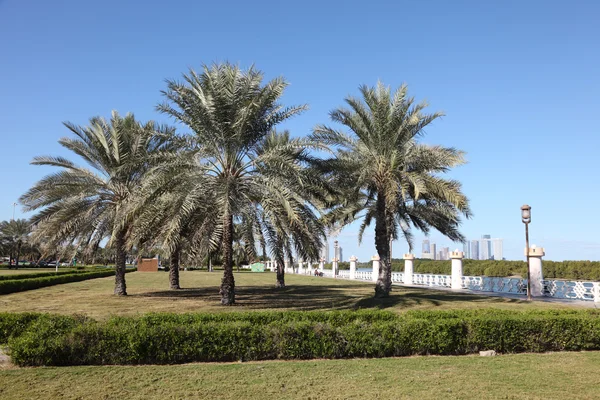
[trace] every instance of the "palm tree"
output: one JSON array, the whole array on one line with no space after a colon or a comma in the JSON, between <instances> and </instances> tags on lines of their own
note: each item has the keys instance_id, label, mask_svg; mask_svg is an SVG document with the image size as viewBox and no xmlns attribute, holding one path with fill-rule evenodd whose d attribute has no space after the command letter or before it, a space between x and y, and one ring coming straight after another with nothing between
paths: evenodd
<instances>
[{"instance_id":1,"label":"palm tree","mask_svg":"<svg viewBox=\"0 0 600 400\"><path fill-rule=\"evenodd\" d=\"M432 227L454 241L465 241L464 237L458 230L461 214L467 218L471 215L467 198L461 191L461 185L458 181L445 179L440 176L451 168L464 164L464 153L453 148L426 145L418 142L418 138L424 134L424 128L444 114L440 113L427 114L422 111L428 106L425 102L418 103L407 95L407 88L404 84L392 95L390 89L379 82L376 87L360 86L362 98L346 97L347 108L338 108L330 113L332 120L343 125L351 131L350 135L323 125L318 125L313 132L314 138L337 148L336 157L322 161L321 168L343 193L337 206L332 209L326 218L328 222L345 224L362 217L363 221L359 234L359 241L367 226L375 220L375 245L381 261L381 267L375 290L376 297L388 296L391 289L390 241L400 236L404 237L412 250L412 240L411 227L428 234Z\"/></svg>"},{"instance_id":2,"label":"palm tree","mask_svg":"<svg viewBox=\"0 0 600 400\"><path fill-rule=\"evenodd\" d=\"M77 138L60 138L60 144L80 157L90 165L92 169L78 166L66 158L45 156L35 158L31 164L59 167L61 171L47 176L38 182L19 199L27 211L40 210L32 219L35 237L56 246L62 243L76 243L83 247L94 249L105 239L109 239L107 245L116 251L116 262L115 295L126 295L125 268L128 237L134 215L128 211L128 204L135 198L136 192L146 173L160 158L174 132L172 128L157 125L153 121L141 125L131 113L123 117L113 111L110 121L99 117L91 118L88 126L83 127L68 123L64 124Z\"/></svg>"},{"instance_id":3,"label":"palm tree","mask_svg":"<svg viewBox=\"0 0 600 400\"><path fill-rule=\"evenodd\" d=\"M18 270L22 247L27 244L30 231L30 224L28 220L24 219L16 219L18 220L4 221L0 222L0 235L3 239L4 245L9 252L9 268L12 268L13 254L15 257L15 266Z\"/></svg>"},{"instance_id":4,"label":"palm tree","mask_svg":"<svg viewBox=\"0 0 600 400\"><path fill-rule=\"evenodd\" d=\"M220 290L222 305L232 305L235 301L235 283L233 273L233 222L242 222L244 218L252 218L258 205L267 206L272 198L283 198L302 195L278 186L276 182L263 173L259 166L268 155L258 155L261 140L278 124L303 111L306 106L284 107L278 103L287 85L283 78L276 78L263 85L263 74L252 67L246 71L227 63L203 67L203 72L198 74L192 70L184 77L184 82L167 81L168 90L162 92L168 101L158 106L158 110L170 115L190 128L194 134L190 139L195 144L200 176L194 183L198 192L208 193L213 207L213 216L218 217L219 222L212 233L212 240L221 242L224 272ZM287 164L281 164L282 170L286 168ZM200 197L195 201L206 201Z\"/></svg>"},{"instance_id":5,"label":"palm tree","mask_svg":"<svg viewBox=\"0 0 600 400\"><path fill-rule=\"evenodd\" d=\"M276 287L281 288L285 287L285 258L292 260L294 253L305 261L318 259L325 235L325 228L317 213L328 204L328 196L332 195L332 190L318 170L314 168L316 161L307 151L308 148L320 148L315 142L304 139L291 139L288 130L281 133L273 131L260 143L257 153L261 156L257 167L263 176L268 177L275 185L276 190L268 195L263 203L256 209L255 218L250 219L259 239L262 248L267 241L277 265L276 276Z\"/></svg>"}]
</instances>

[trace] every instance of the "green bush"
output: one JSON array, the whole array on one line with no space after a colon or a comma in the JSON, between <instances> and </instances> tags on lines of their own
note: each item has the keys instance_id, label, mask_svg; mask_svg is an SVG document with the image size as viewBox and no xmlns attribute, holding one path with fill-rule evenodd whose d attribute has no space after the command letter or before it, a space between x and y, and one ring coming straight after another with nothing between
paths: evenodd
<instances>
[{"instance_id":1,"label":"green bush","mask_svg":"<svg viewBox=\"0 0 600 400\"><path fill-rule=\"evenodd\" d=\"M3 333L7 339L13 362L21 366L54 365L167 364L191 362L235 361L242 360L380 357L437 354L435 355L457 355L492 349L503 353L596 350L600 350L600 312L575 310L558 311L514 312L495 310L469 310L465 311L417 311L399 315L382 311L225 313L221 314L153 314L137 317L117 317L101 322L79 317L46 316L35 318L31 315L21 315L19 333Z\"/></svg>"},{"instance_id":2,"label":"green bush","mask_svg":"<svg viewBox=\"0 0 600 400\"><path fill-rule=\"evenodd\" d=\"M69 274L49 276L20 279L15 276L14 279L0 281L0 295L35 289L66 283L77 282L92 279L111 276L115 274L114 270L104 270L106 271L83 272L74 272ZM125 272L132 272L135 270L128 270Z\"/></svg>"},{"instance_id":3,"label":"green bush","mask_svg":"<svg viewBox=\"0 0 600 400\"><path fill-rule=\"evenodd\" d=\"M72 274L85 272L86 271L75 270L70 271L48 272L29 273L25 274L20 274L8 275L0 276L0 281L9 280L17 280L35 278L53 276L68 275Z\"/></svg>"}]
</instances>

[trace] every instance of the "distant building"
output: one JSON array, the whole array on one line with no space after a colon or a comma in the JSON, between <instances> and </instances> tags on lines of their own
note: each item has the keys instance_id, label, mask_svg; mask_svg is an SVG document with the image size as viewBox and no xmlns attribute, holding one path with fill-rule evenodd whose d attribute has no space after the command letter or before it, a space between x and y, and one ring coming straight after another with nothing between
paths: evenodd
<instances>
[{"instance_id":1,"label":"distant building","mask_svg":"<svg viewBox=\"0 0 600 400\"><path fill-rule=\"evenodd\" d=\"M321 259L322 257L325 261L325 263L328 263L330 261L329 258L329 243L327 238L321 251Z\"/></svg>"},{"instance_id":2,"label":"distant building","mask_svg":"<svg viewBox=\"0 0 600 400\"><path fill-rule=\"evenodd\" d=\"M341 246L339 246L338 249L338 253L336 257L339 261L343 261L344 260L343 257L343 250Z\"/></svg>"},{"instance_id":3,"label":"distant building","mask_svg":"<svg viewBox=\"0 0 600 400\"><path fill-rule=\"evenodd\" d=\"M499 238L494 238L496 239L492 239L493 255L493 259L496 260L503 260L503 239Z\"/></svg>"},{"instance_id":4,"label":"distant building","mask_svg":"<svg viewBox=\"0 0 600 400\"><path fill-rule=\"evenodd\" d=\"M431 243L431 249L432 259L434 260L438 259L436 251L436 245L435 243Z\"/></svg>"},{"instance_id":5,"label":"distant building","mask_svg":"<svg viewBox=\"0 0 600 400\"><path fill-rule=\"evenodd\" d=\"M464 253L463 257L466 259L472 258L470 256L470 249L469 242L467 241L463 243L463 253Z\"/></svg>"},{"instance_id":6,"label":"distant building","mask_svg":"<svg viewBox=\"0 0 600 400\"><path fill-rule=\"evenodd\" d=\"M479 241L477 240L472 240L471 243L470 251L471 257L472 259L477 260L479 259Z\"/></svg>"},{"instance_id":7,"label":"distant building","mask_svg":"<svg viewBox=\"0 0 600 400\"><path fill-rule=\"evenodd\" d=\"M487 234L482 236L480 244L480 259L483 260L488 260L492 258L491 243L491 235Z\"/></svg>"},{"instance_id":8,"label":"distant building","mask_svg":"<svg viewBox=\"0 0 600 400\"><path fill-rule=\"evenodd\" d=\"M426 239L424 239L422 245L422 253L427 254L431 252L430 245L430 241Z\"/></svg>"},{"instance_id":9,"label":"distant building","mask_svg":"<svg viewBox=\"0 0 600 400\"><path fill-rule=\"evenodd\" d=\"M443 247L441 250L442 257L439 259L444 260L449 260L449 247Z\"/></svg>"}]
</instances>

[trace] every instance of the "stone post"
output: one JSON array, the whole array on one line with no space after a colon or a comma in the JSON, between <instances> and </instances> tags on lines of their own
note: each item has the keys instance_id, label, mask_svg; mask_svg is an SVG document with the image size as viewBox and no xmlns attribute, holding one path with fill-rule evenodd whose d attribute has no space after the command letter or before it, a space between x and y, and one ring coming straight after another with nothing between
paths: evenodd
<instances>
[{"instance_id":1,"label":"stone post","mask_svg":"<svg viewBox=\"0 0 600 400\"><path fill-rule=\"evenodd\" d=\"M324 258L321 258L320 260L318 269L321 274L324 270L324 262L325 262Z\"/></svg>"},{"instance_id":2,"label":"stone post","mask_svg":"<svg viewBox=\"0 0 600 400\"><path fill-rule=\"evenodd\" d=\"M304 274L304 271L303 260L300 259L298 262L298 274Z\"/></svg>"},{"instance_id":3,"label":"stone post","mask_svg":"<svg viewBox=\"0 0 600 400\"><path fill-rule=\"evenodd\" d=\"M354 256L352 256L349 261L350 261L350 271L349 276L351 280L357 279L356 278L356 266L358 258Z\"/></svg>"},{"instance_id":4,"label":"stone post","mask_svg":"<svg viewBox=\"0 0 600 400\"><path fill-rule=\"evenodd\" d=\"M457 249L450 253L451 263L451 269L452 273L451 278L451 289L462 289L462 282L463 268L462 261L464 253Z\"/></svg>"},{"instance_id":5,"label":"stone post","mask_svg":"<svg viewBox=\"0 0 600 400\"><path fill-rule=\"evenodd\" d=\"M337 277L338 267L338 261L339 261L337 257L334 257L332 261L332 274L335 279Z\"/></svg>"},{"instance_id":6,"label":"stone post","mask_svg":"<svg viewBox=\"0 0 600 400\"><path fill-rule=\"evenodd\" d=\"M599 303L600 303L600 283L596 282L595 281L593 288L593 290L594 302Z\"/></svg>"},{"instance_id":7,"label":"stone post","mask_svg":"<svg viewBox=\"0 0 600 400\"><path fill-rule=\"evenodd\" d=\"M377 254L371 258L372 264L372 280L373 282L377 282L379 274L380 264L380 258Z\"/></svg>"},{"instance_id":8,"label":"stone post","mask_svg":"<svg viewBox=\"0 0 600 400\"><path fill-rule=\"evenodd\" d=\"M413 285L413 278L414 262L415 256L412 254L408 253L403 255L404 263L404 271L403 284L408 285Z\"/></svg>"},{"instance_id":9,"label":"stone post","mask_svg":"<svg viewBox=\"0 0 600 400\"><path fill-rule=\"evenodd\" d=\"M543 296L543 282L542 257L545 255L544 248L538 248L534 245L529 249L529 253L530 275L531 281L530 285L531 289L531 297L539 297ZM525 255L527 256L527 252Z\"/></svg>"},{"instance_id":10,"label":"stone post","mask_svg":"<svg viewBox=\"0 0 600 400\"><path fill-rule=\"evenodd\" d=\"M290 272L289 269L290 271L289 264L290 264L288 259L285 259L284 262L284 267L285 273L290 273Z\"/></svg>"}]
</instances>

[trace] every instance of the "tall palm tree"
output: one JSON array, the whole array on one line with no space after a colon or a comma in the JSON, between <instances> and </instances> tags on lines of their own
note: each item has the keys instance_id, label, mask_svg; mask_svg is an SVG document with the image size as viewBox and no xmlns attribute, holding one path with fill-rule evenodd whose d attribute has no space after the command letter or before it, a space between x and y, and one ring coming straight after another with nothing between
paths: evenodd
<instances>
[{"instance_id":1,"label":"tall palm tree","mask_svg":"<svg viewBox=\"0 0 600 400\"><path fill-rule=\"evenodd\" d=\"M329 223L348 223L359 218L364 218L360 230L359 241L366 227L375 221L375 245L381 261L381 266L375 290L376 297L388 296L391 289L390 241L400 236L404 237L412 250L412 240L411 227L428 234L432 227L454 241L465 241L464 237L458 230L461 215L469 218L471 214L467 198L461 191L461 185L457 180L445 179L440 176L451 168L465 163L464 153L453 148L426 145L418 142L426 127L444 114L438 112L431 114L424 113L427 103L418 103L407 95L407 88L404 84L392 94L388 87L380 83L375 87L360 86L362 98L346 97L347 108L339 108L331 112L331 119L349 129L351 135L324 125L318 125L314 130L312 137L337 148L336 156L322 162L321 169L328 174L343 194L338 205L331 210L327 217Z\"/></svg>"},{"instance_id":2,"label":"tall palm tree","mask_svg":"<svg viewBox=\"0 0 600 400\"><path fill-rule=\"evenodd\" d=\"M264 175L258 166L267 155L258 155L259 145L264 137L278 124L303 111L306 106L284 107L278 102L287 85L283 78L276 78L263 85L263 74L252 67L245 71L236 66L227 63L204 67L200 75L192 70L183 77L184 82L167 81L167 90L163 92L166 102L158 106L158 110L170 115L190 128L195 134L189 139L195 143L201 178L194 181L199 191L210 194L214 209L214 214L220 221L213 233L213 240L221 242L224 271L220 291L222 305L232 305L235 301L235 283L233 273L233 224L254 215L257 205L268 204L269 196L289 197L298 194L277 186L277 182Z\"/></svg>"},{"instance_id":3,"label":"tall palm tree","mask_svg":"<svg viewBox=\"0 0 600 400\"><path fill-rule=\"evenodd\" d=\"M268 243L277 266L276 275L276 287L285 287L285 275L284 262L285 258L292 259L294 253L305 261L317 259L325 236L325 228L317 213L328 204L328 196L332 195L332 190L323 179L322 174L314 167L316 159L308 153L307 148L319 148L318 144L310 140L302 139L291 139L288 130L281 133L273 131L263 139L257 152L260 156L260 161L257 166L263 176L268 177L274 184L275 191L267 195L264 202L256 209L255 218L251 220L261 243ZM282 197L282 191L287 191Z\"/></svg>"},{"instance_id":4,"label":"tall palm tree","mask_svg":"<svg viewBox=\"0 0 600 400\"><path fill-rule=\"evenodd\" d=\"M34 236L50 244L73 243L90 248L97 247L99 243L108 238L108 246L116 250L116 262L115 295L126 295L125 268L128 237L134 215L128 212L128 203L134 198L146 172L159 160L163 151L167 151L169 141L174 133L173 129L150 122L143 124L135 120L131 113L123 117L113 111L110 121L100 117L91 118L88 126L79 126L69 123L64 124L76 137L72 138L65 137L58 141L61 145L83 159L92 169L82 167L65 158L45 156L33 158L32 164L59 167L60 171L47 176L38 182L19 199L27 211L39 210L32 220L34 227Z\"/></svg>"},{"instance_id":5,"label":"tall palm tree","mask_svg":"<svg viewBox=\"0 0 600 400\"><path fill-rule=\"evenodd\" d=\"M12 267L13 256L15 256L15 267L18 268L22 247L27 244L30 231L30 222L25 219L16 219L18 220L4 221L0 222L0 237L2 237L6 247L9 252L9 268Z\"/></svg>"}]
</instances>

